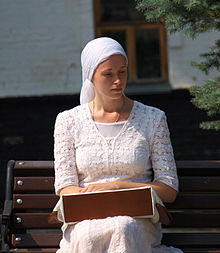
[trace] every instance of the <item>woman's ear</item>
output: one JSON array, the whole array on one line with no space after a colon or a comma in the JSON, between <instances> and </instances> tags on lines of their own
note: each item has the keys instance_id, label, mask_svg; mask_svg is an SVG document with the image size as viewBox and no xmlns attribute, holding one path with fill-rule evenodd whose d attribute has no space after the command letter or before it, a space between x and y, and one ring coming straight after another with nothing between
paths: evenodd
<instances>
[{"instance_id":1,"label":"woman's ear","mask_svg":"<svg viewBox=\"0 0 220 253\"><path fill-rule=\"evenodd\" d=\"M96 69L93 73L91 80L91 81L93 84L94 86L94 76L96 71Z\"/></svg>"}]
</instances>

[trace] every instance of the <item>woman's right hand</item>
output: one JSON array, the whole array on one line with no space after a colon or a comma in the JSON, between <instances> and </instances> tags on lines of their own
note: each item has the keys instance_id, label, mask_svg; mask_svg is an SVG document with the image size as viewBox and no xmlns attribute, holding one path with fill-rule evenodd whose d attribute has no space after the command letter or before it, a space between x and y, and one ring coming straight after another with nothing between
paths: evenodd
<instances>
[{"instance_id":1,"label":"woman's right hand","mask_svg":"<svg viewBox=\"0 0 220 253\"><path fill-rule=\"evenodd\" d=\"M68 186L63 188L58 192L58 193L60 197L64 194L78 193L80 192L82 188L77 186Z\"/></svg>"}]
</instances>

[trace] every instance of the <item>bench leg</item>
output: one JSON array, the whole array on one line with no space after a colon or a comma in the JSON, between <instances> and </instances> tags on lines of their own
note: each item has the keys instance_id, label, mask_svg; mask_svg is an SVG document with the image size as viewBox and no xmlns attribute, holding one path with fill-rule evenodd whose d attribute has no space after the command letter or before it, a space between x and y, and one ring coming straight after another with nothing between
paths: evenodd
<instances>
[{"instance_id":1,"label":"bench leg","mask_svg":"<svg viewBox=\"0 0 220 253\"><path fill-rule=\"evenodd\" d=\"M11 252L9 250L9 246L8 243L9 242L8 233L7 225L2 224L1 229L1 248L0 252L3 253Z\"/></svg>"}]
</instances>

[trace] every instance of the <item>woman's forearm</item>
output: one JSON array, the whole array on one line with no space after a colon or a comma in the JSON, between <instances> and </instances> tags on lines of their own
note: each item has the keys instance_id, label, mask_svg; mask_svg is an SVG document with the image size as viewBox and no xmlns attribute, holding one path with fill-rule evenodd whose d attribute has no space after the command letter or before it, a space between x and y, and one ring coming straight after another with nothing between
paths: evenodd
<instances>
[{"instance_id":1,"label":"woman's forearm","mask_svg":"<svg viewBox=\"0 0 220 253\"><path fill-rule=\"evenodd\" d=\"M70 186L68 186L63 188L57 193L61 196L64 194L78 193L98 191L109 190L125 189L132 188L147 186L151 186L155 190L157 194L163 202L167 202L170 203L174 201L177 195L177 191L172 188L164 183L160 182L139 183L134 182L118 181L114 181L112 182L101 183L91 184L86 187Z\"/></svg>"},{"instance_id":2,"label":"woman's forearm","mask_svg":"<svg viewBox=\"0 0 220 253\"><path fill-rule=\"evenodd\" d=\"M83 188L76 186L69 186L65 187L59 190L58 193L60 197L64 194L68 194L75 193L81 192L79 191Z\"/></svg>"},{"instance_id":3,"label":"woman's forearm","mask_svg":"<svg viewBox=\"0 0 220 253\"><path fill-rule=\"evenodd\" d=\"M119 181L115 183L117 184L119 189L133 188L146 186L150 186L152 187L163 202L172 203L175 199L177 195L177 191L171 187L164 183L160 182L139 183L133 182Z\"/></svg>"}]
</instances>

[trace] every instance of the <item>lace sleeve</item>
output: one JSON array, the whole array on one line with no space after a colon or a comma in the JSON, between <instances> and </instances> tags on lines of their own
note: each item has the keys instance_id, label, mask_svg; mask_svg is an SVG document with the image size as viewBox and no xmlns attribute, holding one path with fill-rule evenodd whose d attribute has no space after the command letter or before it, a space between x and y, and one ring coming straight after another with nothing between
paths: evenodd
<instances>
[{"instance_id":1,"label":"lace sleeve","mask_svg":"<svg viewBox=\"0 0 220 253\"><path fill-rule=\"evenodd\" d=\"M72 133L73 121L70 125L70 117L64 113L60 113L57 117L55 125L54 136L54 142L55 174L55 190L57 195L58 191L64 187L71 185L78 185L78 177L76 169L75 156L74 141L74 137Z\"/></svg>"},{"instance_id":2,"label":"lace sleeve","mask_svg":"<svg viewBox=\"0 0 220 253\"><path fill-rule=\"evenodd\" d=\"M159 181L164 183L172 187L173 188L178 191L178 179L177 175L175 162L173 153L173 149L171 144L169 130L167 124L166 117L164 113L163 112L153 134L153 135L151 143L151 159L152 165L154 172L154 181Z\"/></svg>"}]
</instances>

